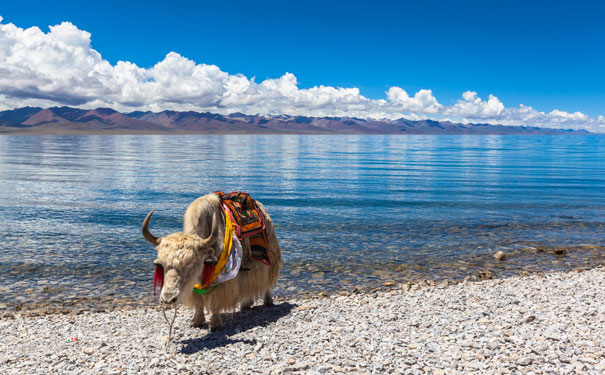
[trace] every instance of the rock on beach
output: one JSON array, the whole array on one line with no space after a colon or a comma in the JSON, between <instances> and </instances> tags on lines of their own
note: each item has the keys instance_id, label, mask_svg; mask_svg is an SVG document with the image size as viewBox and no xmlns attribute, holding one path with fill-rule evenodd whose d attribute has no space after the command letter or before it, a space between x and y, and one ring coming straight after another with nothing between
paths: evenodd
<instances>
[{"instance_id":1,"label":"rock on beach","mask_svg":"<svg viewBox=\"0 0 605 375\"><path fill-rule=\"evenodd\" d=\"M189 328L191 312L181 309L173 330L172 340L166 348L163 343L169 330L157 307L70 315L50 314L44 316L7 318L0 321L0 373L5 374L275 374L538 374L604 374L605 365L605 269L599 268L580 272L566 272L436 286L424 285L417 288L391 288L366 294L336 295L295 299L277 299L274 308L256 307L248 311L226 314L224 331L211 333L206 329Z\"/></svg>"},{"instance_id":2,"label":"rock on beach","mask_svg":"<svg viewBox=\"0 0 605 375\"><path fill-rule=\"evenodd\" d=\"M498 261L503 261L507 259L507 255L504 251L500 250L494 254L494 259Z\"/></svg>"}]
</instances>

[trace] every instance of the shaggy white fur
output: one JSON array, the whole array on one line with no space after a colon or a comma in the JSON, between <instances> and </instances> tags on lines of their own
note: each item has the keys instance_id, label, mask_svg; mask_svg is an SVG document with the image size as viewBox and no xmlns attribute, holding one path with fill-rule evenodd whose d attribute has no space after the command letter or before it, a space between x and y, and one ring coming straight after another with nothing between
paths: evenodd
<instances>
[{"instance_id":1,"label":"shaggy white fur","mask_svg":"<svg viewBox=\"0 0 605 375\"><path fill-rule=\"evenodd\" d=\"M222 252L224 247L223 243L225 222L221 210L219 198L213 193L197 199L188 206L184 216L184 232L178 232L162 238L161 243L157 246L158 256L156 261L164 267L165 275L161 296L164 301L171 301L175 298L187 306L195 309L192 326L201 326L205 324L204 309L212 313L211 328L216 329L222 327L221 312L234 310L239 306L250 306L257 298L263 298L266 305L272 305L271 292L276 283L281 266L281 251L275 234L272 220L263 205L257 202L259 208L265 216L269 244L268 254L272 262L271 266L253 260L249 266L251 272L240 272L235 278L217 286L207 294L201 296L193 292L193 286L197 283L201 284L203 266L204 262L211 254L218 257ZM205 246L201 243L212 235L213 220L218 220L217 241L210 246ZM245 238L242 242L244 254L249 253L249 241Z\"/></svg>"}]
</instances>

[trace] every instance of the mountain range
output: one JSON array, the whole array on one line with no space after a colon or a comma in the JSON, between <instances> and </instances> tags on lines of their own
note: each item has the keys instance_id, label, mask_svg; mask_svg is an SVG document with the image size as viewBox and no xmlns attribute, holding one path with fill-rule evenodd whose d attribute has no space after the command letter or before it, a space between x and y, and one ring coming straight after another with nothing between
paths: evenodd
<instances>
[{"instance_id":1,"label":"mountain range","mask_svg":"<svg viewBox=\"0 0 605 375\"><path fill-rule=\"evenodd\" d=\"M314 117L281 115L277 116L249 115L238 113L226 115L188 111L184 112L171 111L122 113L109 108L85 109L66 107L39 108L35 107L24 107L0 112L0 134L196 134L325 134L591 134L584 130L553 129L534 127L479 124L464 124L447 121L398 119L394 120L369 120L350 117Z\"/></svg>"}]
</instances>

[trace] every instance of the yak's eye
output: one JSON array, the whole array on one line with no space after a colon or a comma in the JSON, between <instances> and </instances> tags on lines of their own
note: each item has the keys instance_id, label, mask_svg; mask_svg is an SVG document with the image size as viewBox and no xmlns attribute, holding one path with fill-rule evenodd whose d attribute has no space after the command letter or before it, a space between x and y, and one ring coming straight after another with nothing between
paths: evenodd
<instances>
[{"instance_id":1,"label":"yak's eye","mask_svg":"<svg viewBox=\"0 0 605 375\"><path fill-rule=\"evenodd\" d=\"M157 260L156 260L152 263L156 266L162 266L162 264Z\"/></svg>"}]
</instances>

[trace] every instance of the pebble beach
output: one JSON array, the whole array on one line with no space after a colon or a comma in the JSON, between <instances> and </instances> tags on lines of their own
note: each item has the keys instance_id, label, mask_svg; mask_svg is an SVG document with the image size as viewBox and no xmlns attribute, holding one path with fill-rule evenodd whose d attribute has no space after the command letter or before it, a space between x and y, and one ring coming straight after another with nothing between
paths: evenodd
<instances>
[{"instance_id":1,"label":"pebble beach","mask_svg":"<svg viewBox=\"0 0 605 375\"><path fill-rule=\"evenodd\" d=\"M603 374L605 368L605 268L595 268L452 284L427 282L399 284L369 293L348 293L277 299L274 307L256 306L250 310L224 314L225 328L218 332L188 327L192 312L180 307L170 340L166 347L168 327L158 306L99 312L86 312L37 316L17 315L0 320L0 374L331 374L335 373L382 374Z\"/></svg>"}]
</instances>

